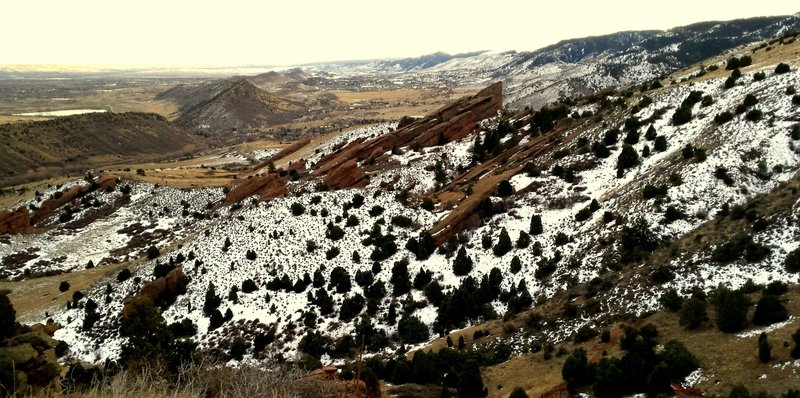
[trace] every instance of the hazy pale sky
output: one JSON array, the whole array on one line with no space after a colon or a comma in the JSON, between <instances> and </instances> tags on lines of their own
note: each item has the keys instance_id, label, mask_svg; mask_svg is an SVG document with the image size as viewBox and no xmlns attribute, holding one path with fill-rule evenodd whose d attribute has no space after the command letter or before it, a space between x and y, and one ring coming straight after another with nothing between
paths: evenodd
<instances>
[{"instance_id":1,"label":"hazy pale sky","mask_svg":"<svg viewBox=\"0 0 800 398\"><path fill-rule=\"evenodd\" d=\"M769 15L788 15L800 11L800 6L790 0L764 0L749 2L700 0L636 1L632 0L578 1L513 1L493 0L471 1L412 0L394 1L229 0L212 2L172 0L3 0L0 28L0 64L106 64L171 65L283 65L323 61L407 57L442 51L453 53L480 50L527 50L539 48L564 39L611 33L624 30L663 29L709 20L722 20Z\"/></svg>"}]
</instances>

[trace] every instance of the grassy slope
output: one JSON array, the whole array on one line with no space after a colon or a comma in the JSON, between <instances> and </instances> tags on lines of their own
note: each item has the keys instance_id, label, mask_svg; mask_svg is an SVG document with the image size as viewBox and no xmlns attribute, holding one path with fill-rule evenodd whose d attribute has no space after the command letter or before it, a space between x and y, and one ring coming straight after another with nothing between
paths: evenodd
<instances>
[{"instance_id":1,"label":"grassy slope","mask_svg":"<svg viewBox=\"0 0 800 398\"><path fill-rule=\"evenodd\" d=\"M5 160L0 166L0 183L6 185L99 166L117 163L133 159L167 155L199 148L203 143L202 138L190 134L157 115L140 113L104 113L71 116L47 121L0 125L0 157Z\"/></svg>"}]
</instances>

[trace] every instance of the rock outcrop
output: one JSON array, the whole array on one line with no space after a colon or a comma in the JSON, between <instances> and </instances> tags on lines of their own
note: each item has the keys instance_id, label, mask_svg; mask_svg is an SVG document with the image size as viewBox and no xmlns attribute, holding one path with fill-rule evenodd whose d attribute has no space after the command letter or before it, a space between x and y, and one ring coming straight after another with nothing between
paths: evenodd
<instances>
[{"instance_id":1,"label":"rock outcrop","mask_svg":"<svg viewBox=\"0 0 800 398\"><path fill-rule=\"evenodd\" d=\"M497 82L475 94L440 109L431 115L418 120L391 133L365 141L355 141L337 151L322 158L315 166L312 176L320 177L325 175L325 182L331 188L338 189L365 186L365 177L357 173L354 177L344 178L342 170L354 171L351 163L360 162L364 164L371 164L384 154L394 148L406 146L417 147L426 147L443 144L463 138L473 131L478 121L495 116L502 108L502 82Z\"/></svg>"},{"instance_id":2,"label":"rock outcrop","mask_svg":"<svg viewBox=\"0 0 800 398\"><path fill-rule=\"evenodd\" d=\"M351 159L330 172L324 179L323 181L329 189L343 189L347 188L364 187L368 185L369 179L367 175L357 167L356 159Z\"/></svg>"},{"instance_id":3,"label":"rock outcrop","mask_svg":"<svg viewBox=\"0 0 800 398\"><path fill-rule=\"evenodd\" d=\"M16 233L23 232L29 228L31 224L31 220L30 213L27 207L21 207L15 210L3 211L0 215L0 235L5 234Z\"/></svg>"},{"instance_id":4,"label":"rock outcrop","mask_svg":"<svg viewBox=\"0 0 800 398\"><path fill-rule=\"evenodd\" d=\"M282 196L288 193L286 182L275 173L271 173L260 176L253 176L231 189L226 196L225 203L226 205L239 202L242 200L254 195L258 195L262 201L263 200Z\"/></svg>"},{"instance_id":5,"label":"rock outcrop","mask_svg":"<svg viewBox=\"0 0 800 398\"><path fill-rule=\"evenodd\" d=\"M144 285L136 296L136 298L147 298L157 305L174 303L178 295L183 294L186 290L186 286L189 282L188 278L183 272L181 267L176 267L165 276L156 279ZM134 298L125 299L122 315L126 318L128 313L128 305Z\"/></svg>"},{"instance_id":6,"label":"rock outcrop","mask_svg":"<svg viewBox=\"0 0 800 398\"><path fill-rule=\"evenodd\" d=\"M33 387L46 387L61 374L61 368L57 361L57 357L59 353L63 354L63 344L44 333L31 332L18 335L8 339L0 349L0 372L5 378L11 376L14 380L3 380L4 384L9 381L13 383L3 387L15 388L12 394L22 395Z\"/></svg>"},{"instance_id":7,"label":"rock outcrop","mask_svg":"<svg viewBox=\"0 0 800 398\"><path fill-rule=\"evenodd\" d=\"M116 187L117 179L113 176L104 176L94 182L73 187L60 194L60 196L45 200L40 207L31 218L30 225L35 225L53 215L57 209L75 199L99 189L106 189Z\"/></svg>"}]
</instances>

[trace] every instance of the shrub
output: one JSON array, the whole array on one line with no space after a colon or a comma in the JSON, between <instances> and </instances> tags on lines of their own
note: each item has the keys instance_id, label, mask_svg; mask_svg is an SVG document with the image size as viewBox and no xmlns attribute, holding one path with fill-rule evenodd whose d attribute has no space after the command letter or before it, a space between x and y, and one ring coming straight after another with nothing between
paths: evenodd
<instances>
[{"instance_id":1,"label":"shrub","mask_svg":"<svg viewBox=\"0 0 800 398\"><path fill-rule=\"evenodd\" d=\"M522 249L526 248L530 245L531 239L529 234L524 231L520 231L519 237L518 238L516 242L516 247Z\"/></svg>"},{"instance_id":2,"label":"shrub","mask_svg":"<svg viewBox=\"0 0 800 398\"><path fill-rule=\"evenodd\" d=\"M503 180L498 184L497 191L497 195L501 197L507 197L513 194L513 187L508 180Z\"/></svg>"},{"instance_id":3,"label":"shrub","mask_svg":"<svg viewBox=\"0 0 800 398\"><path fill-rule=\"evenodd\" d=\"M154 259L160 255L160 250L156 247L151 245L147 250L146 252L147 258L151 260Z\"/></svg>"},{"instance_id":4,"label":"shrub","mask_svg":"<svg viewBox=\"0 0 800 398\"><path fill-rule=\"evenodd\" d=\"M616 144L618 140L619 134L620 133L619 129L613 129L605 132L603 141L606 145L610 146Z\"/></svg>"},{"instance_id":5,"label":"shrub","mask_svg":"<svg viewBox=\"0 0 800 398\"><path fill-rule=\"evenodd\" d=\"M623 145L623 148L618 158L617 163L617 169L627 169L637 165L639 161L639 156L635 149L631 146L626 144L627 145Z\"/></svg>"},{"instance_id":6,"label":"shrub","mask_svg":"<svg viewBox=\"0 0 800 398\"><path fill-rule=\"evenodd\" d=\"M365 298L361 294L357 294L352 297L349 297L343 300L340 310L339 320L348 321L352 319L360 313L363 309L366 302Z\"/></svg>"},{"instance_id":7,"label":"shrub","mask_svg":"<svg viewBox=\"0 0 800 398\"><path fill-rule=\"evenodd\" d=\"M257 290L258 290L258 288L254 281L251 279L246 279L246 280L242 282L241 289L242 293L251 293Z\"/></svg>"},{"instance_id":8,"label":"shrub","mask_svg":"<svg viewBox=\"0 0 800 398\"><path fill-rule=\"evenodd\" d=\"M651 279L654 283L661 284L671 281L675 278L675 274L666 266L662 266L657 267L651 274Z\"/></svg>"},{"instance_id":9,"label":"shrub","mask_svg":"<svg viewBox=\"0 0 800 398\"><path fill-rule=\"evenodd\" d=\"M562 368L562 377L566 382L568 390L573 392L579 387L588 385L592 383L594 378L592 368L588 363L586 351L582 349L575 349L571 355L566 360Z\"/></svg>"},{"instance_id":10,"label":"shrub","mask_svg":"<svg viewBox=\"0 0 800 398\"><path fill-rule=\"evenodd\" d=\"M757 109L752 109L745 116L747 120L752 121L756 121L760 120L763 114L761 110Z\"/></svg>"},{"instance_id":11,"label":"shrub","mask_svg":"<svg viewBox=\"0 0 800 398\"><path fill-rule=\"evenodd\" d=\"M246 259L252 261L256 260L257 256L256 252L252 250L247 250L246 253Z\"/></svg>"},{"instance_id":12,"label":"shrub","mask_svg":"<svg viewBox=\"0 0 800 398\"><path fill-rule=\"evenodd\" d=\"M499 238L498 243L494 245L492 249L495 256L501 257L507 253L512 249L512 244L510 238L506 229L502 228Z\"/></svg>"},{"instance_id":13,"label":"shrub","mask_svg":"<svg viewBox=\"0 0 800 398\"><path fill-rule=\"evenodd\" d=\"M306 243L306 248L307 252L311 253L315 251L318 247L316 242L313 240L307 240Z\"/></svg>"},{"instance_id":14,"label":"shrub","mask_svg":"<svg viewBox=\"0 0 800 398\"><path fill-rule=\"evenodd\" d=\"M509 269L512 274L517 274L521 269L521 261L519 257L518 256L514 256L510 264L510 268Z\"/></svg>"},{"instance_id":15,"label":"shrub","mask_svg":"<svg viewBox=\"0 0 800 398\"><path fill-rule=\"evenodd\" d=\"M794 95L792 98L792 103L795 105L800 105L800 95Z\"/></svg>"},{"instance_id":16,"label":"shrub","mask_svg":"<svg viewBox=\"0 0 800 398\"><path fill-rule=\"evenodd\" d=\"M659 152L665 152L668 146L667 141L665 136L661 135L657 136L654 142L654 149Z\"/></svg>"},{"instance_id":17,"label":"shrub","mask_svg":"<svg viewBox=\"0 0 800 398\"><path fill-rule=\"evenodd\" d=\"M768 363L771 359L771 348L768 341L766 333L762 332L758 340L758 351L759 359L761 363Z\"/></svg>"},{"instance_id":18,"label":"shrub","mask_svg":"<svg viewBox=\"0 0 800 398\"><path fill-rule=\"evenodd\" d=\"M668 192L668 187L665 185L661 185L657 187L649 183L645 185L642 191L643 198L647 200L654 198L658 196L666 196Z\"/></svg>"},{"instance_id":19,"label":"shrub","mask_svg":"<svg viewBox=\"0 0 800 398\"><path fill-rule=\"evenodd\" d=\"M676 289L670 288L663 293L659 299L659 302L663 308L667 309L674 312L680 310L682 306L683 302L683 298L679 295Z\"/></svg>"},{"instance_id":20,"label":"shrub","mask_svg":"<svg viewBox=\"0 0 800 398\"><path fill-rule=\"evenodd\" d=\"M577 212L574 219L578 222L582 222L587 220L591 217L592 213L590 209L588 207L584 208L583 208Z\"/></svg>"},{"instance_id":21,"label":"shrub","mask_svg":"<svg viewBox=\"0 0 800 398\"><path fill-rule=\"evenodd\" d=\"M743 105L748 108L753 106L759 103L759 101L755 95L751 94L747 94L744 99L742 103L742 105Z\"/></svg>"},{"instance_id":22,"label":"shrub","mask_svg":"<svg viewBox=\"0 0 800 398\"><path fill-rule=\"evenodd\" d=\"M302 215L305 211L305 208L301 203L295 202L291 204L290 208L291 212L294 216L298 216Z\"/></svg>"},{"instance_id":23,"label":"shrub","mask_svg":"<svg viewBox=\"0 0 800 398\"><path fill-rule=\"evenodd\" d=\"M66 281L61 281L58 288L61 293L67 292L70 288L70 284Z\"/></svg>"},{"instance_id":24,"label":"shrub","mask_svg":"<svg viewBox=\"0 0 800 398\"><path fill-rule=\"evenodd\" d=\"M753 81L755 82L764 80L766 78L766 74L762 71L754 73L753 77Z\"/></svg>"},{"instance_id":25,"label":"shrub","mask_svg":"<svg viewBox=\"0 0 800 398\"><path fill-rule=\"evenodd\" d=\"M716 323L720 331L727 333L735 333L744 329L747 325L747 313L748 309L751 304L748 298L740 291L735 291L725 288L720 288L714 293L713 302L716 313Z\"/></svg>"},{"instance_id":26,"label":"shrub","mask_svg":"<svg viewBox=\"0 0 800 398\"><path fill-rule=\"evenodd\" d=\"M372 217L376 217L380 215L384 212L384 208L378 205L375 205L370 209L369 214Z\"/></svg>"},{"instance_id":27,"label":"shrub","mask_svg":"<svg viewBox=\"0 0 800 398\"><path fill-rule=\"evenodd\" d=\"M787 311L779 297L773 295L765 294L761 298L757 304L756 307L753 318L753 324L759 326L771 325L771 324L784 321L789 318Z\"/></svg>"},{"instance_id":28,"label":"shrub","mask_svg":"<svg viewBox=\"0 0 800 398\"><path fill-rule=\"evenodd\" d=\"M607 146L603 143L599 142L594 142L591 147L591 150L594 155L599 158L604 159L609 157L610 155L610 151Z\"/></svg>"},{"instance_id":29,"label":"shrub","mask_svg":"<svg viewBox=\"0 0 800 398\"><path fill-rule=\"evenodd\" d=\"M715 178L722 180L724 184L728 186L732 186L734 185L734 181L732 177L728 174L728 169L722 166L718 166L715 170L714 174Z\"/></svg>"},{"instance_id":30,"label":"shrub","mask_svg":"<svg viewBox=\"0 0 800 398\"><path fill-rule=\"evenodd\" d=\"M685 213L673 205L667 206L664 216L664 221L669 224L675 221L683 219L686 217Z\"/></svg>"},{"instance_id":31,"label":"shrub","mask_svg":"<svg viewBox=\"0 0 800 398\"><path fill-rule=\"evenodd\" d=\"M473 262L466 252L465 248L462 246L459 250L454 260L453 265L453 271L455 275L460 276L468 275L472 269Z\"/></svg>"},{"instance_id":32,"label":"shrub","mask_svg":"<svg viewBox=\"0 0 800 398\"><path fill-rule=\"evenodd\" d=\"M330 260L336 257L340 254L340 251L338 247L333 246L326 251L326 260Z\"/></svg>"},{"instance_id":33,"label":"shrub","mask_svg":"<svg viewBox=\"0 0 800 398\"><path fill-rule=\"evenodd\" d=\"M131 272L128 268L125 268L118 273L117 277L117 281L119 282L123 282L131 277L132 273Z\"/></svg>"},{"instance_id":34,"label":"shrub","mask_svg":"<svg viewBox=\"0 0 800 398\"><path fill-rule=\"evenodd\" d=\"M624 143L631 145L637 144L639 142L640 136L639 132L636 130L629 130L624 139Z\"/></svg>"},{"instance_id":35,"label":"shrub","mask_svg":"<svg viewBox=\"0 0 800 398\"><path fill-rule=\"evenodd\" d=\"M561 246L566 245L569 241L569 236L562 232L558 232L555 236L554 238L554 242L555 246Z\"/></svg>"},{"instance_id":36,"label":"shrub","mask_svg":"<svg viewBox=\"0 0 800 398\"><path fill-rule=\"evenodd\" d=\"M404 315L398 323L398 335L403 343L410 344L414 344L426 341L429 337L429 332L427 327L420 319L415 316L409 315Z\"/></svg>"},{"instance_id":37,"label":"shrub","mask_svg":"<svg viewBox=\"0 0 800 398\"><path fill-rule=\"evenodd\" d=\"M647 257L649 253L655 250L660 246L660 242L657 236L651 231L648 222L643 218L638 218L629 224L624 226L620 233L620 260L624 263L628 263L640 261Z\"/></svg>"},{"instance_id":38,"label":"shrub","mask_svg":"<svg viewBox=\"0 0 800 398\"><path fill-rule=\"evenodd\" d=\"M784 267L788 273L796 273L800 272L800 248L790 251L784 261Z\"/></svg>"},{"instance_id":39,"label":"shrub","mask_svg":"<svg viewBox=\"0 0 800 398\"><path fill-rule=\"evenodd\" d=\"M688 123L692 118L692 109L689 107L685 107L681 106L674 113L672 117L672 121L674 125L682 125Z\"/></svg>"},{"instance_id":40,"label":"shrub","mask_svg":"<svg viewBox=\"0 0 800 398\"><path fill-rule=\"evenodd\" d=\"M575 338L575 343L578 344L588 341L592 339L598 335L598 333L595 329L588 325L584 325L578 329Z\"/></svg>"},{"instance_id":41,"label":"shrub","mask_svg":"<svg viewBox=\"0 0 800 398\"><path fill-rule=\"evenodd\" d=\"M668 367L670 375L675 379L682 380L692 372L699 368L699 362L693 354L681 343L675 340L669 340L664 346L664 348L660 356L662 360Z\"/></svg>"},{"instance_id":42,"label":"shrub","mask_svg":"<svg viewBox=\"0 0 800 398\"><path fill-rule=\"evenodd\" d=\"M679 324L689 329L694 329L700 326L707 318L707 305L705 301L697 297L693 297L683 302L683 303L679 312Z\"/></svg>"},{"instance_id":43,"label":"shrub","mask_svg":"<svg viewBox=\"0 0 800 398\"><path fill-rule=\"evenodd\" d=\"M542 215L534 214L531 219L529 231L530 235L539 235L543 233L543 228L541 216Z\"/></svg>"},{"instance_id":44,"label":"shrub","mask_svg":"<svg viewBox=\"0 0 800 398\"><path fill-rule=\"evenodd\" d=\"M732 120L733 120L734 116L731 112L727 111L725 111L721 113L716 115L714 119L715 123L720 124L720 125L728 122Z\"/></svg>"},{"instance_id":45,"label":"shrub","mask_svg":"<svg viewBox=\"0 0 800 398\"><path fill-rule=\"evenodd\" d=\"M789 65L785 63L779 63L776 67L774 71L775 74L782 74L790 72L791 69Z\"/></svg>"}]
</instances>

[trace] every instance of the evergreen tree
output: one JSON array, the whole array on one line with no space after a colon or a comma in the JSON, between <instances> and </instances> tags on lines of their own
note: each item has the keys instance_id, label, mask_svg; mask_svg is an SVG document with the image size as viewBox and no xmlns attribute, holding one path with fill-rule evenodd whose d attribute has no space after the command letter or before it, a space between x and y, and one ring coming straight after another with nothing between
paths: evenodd
<instances>
[{"instance_id":1,"label":"evergreen tree","mask_svg":"<svg viewBox=\"0 0 800 398\"><path fill-rule=\"evenodd\" d=\"M526 248L530 245L531 239L529 234L524 231L520 231L519 237L518 238L516 242L516 247L522 249Z\"/></svg>"},{"instance_id":2,"label":"evergreen tree","mask_svg":"<svg viewBox=\"0 0 800 398\"><path fill-rule=\"evenodd\" d=\"M168 326L150 299L145 297L134 298L128 305L126 314L120 322L120 336L128 338L122 347L121 359L126 363L133 361L145 361L160 358L164 358L172 339Z\"/></svg>"},{"instance_id":3,"label":"evergreen tree","mask_svg":"<svg viewBox=\"0 0 800 398\"><path fill-rule=\"evenodd\" d=\"M758 349L759 359L761 363L768 363L771 359L771 348L769 343L767 337L766 333L762 332L758 340Z\"/></svg>"},{"instance_id":4,"label":"evergreen tree","mask_svg":"<svg viewBox=\"0 0 800 398\"><path fill-rule=\"evenodd\" d=\"M529 231L530 235L539 235L543 233L543 226L542 222L541 215L537 214L534 214L531 219Z\"/></svg>"},{"instance_id":5,"label":"evergreen tree","mask_svg":"<svg viewBox=\"0 0 800 398\"><path fill-rule=\"evenodd\" d=\"M637 152L631 145L625 144L622 149L617 161L617 169L627 169L637 165L639 161L639 157Z\"/></svg>"},{"instance_id":6,"label":"evergreen tree","mask_svg":"<svg viewBox=\"0 0 800 398\"><path fill-rule=\"evenodd\" d=\"M649 141L651 141L655 139L657 135L657 134L656 130L652 124L651 124L647 130L645 134L645 139Z\"/></svg>"},{"instance_id":7,"label":"evergreen tree","mask_svg":"<svg viewBox=\"0 0 800 398\"><path fill-rule=\"evenodd\" d=\"M509 181L504 179L498 184L497 193L498 196L503 197L507 197L513 194L513 188Z\"/></svg>"},{"instance_id":8,"label":"evergreen tree","mask_svg":"<svg viewBox=\"0 0 800 398\"><path fill-rule=\"evenodd\" d=\"M499 238L498 242L493 248L493 252L496 257L501 257L507 253L512 249L512 244L510 238L506 229L502 228Z\"/></svg>"},{"instance_id":9,"label":"evergreen tree","mask_svg":"<svg viewBox=\"0 0 800 398\"><path fill-rule=\"evenodd\" d=\"M733 291L724 287L719 289L715 292L713 302L717 315L716 322L719 330L728 333L734 333L743 330L747 325L747 312L750 305L749 299L740 291Z\"/></svg>"},{"instance_id":10,"label":"evergreen tree","mask_svg":"<svg viewBox=\"0 0 800 398\"><path fill-rule=\"evenodd\" d=\"M203 312L205 316L211 316L214 311L218 308L221 303L221 299L216 293L214 284L210 281L205 295L205 297L203 308Z\"/></svg>"},{"instance_id":11,"label":"evergreen tree","mask_svg":"<svg viewBox=\"0 0 800 398\"><path fill-rule=\"evenodd\" d=\"M404 259L395 262L393 266L390 281L393 285L392 295L395 297L401 296L407 294L411 289L411 282L408 270L408 259Z\"/></svg>"},{"instance_id":12,"label":"evergreen tree","mask_svg":"<svg viewBox=\"0 0 800 398\"><path fill-rule=\"evenodd\" d=\"M521 261L519 257L515 255L512 259L509 270L513 274L517 274L521 269Z\"/></svg>"},{"instance_id":13,"label":"evergreen tree","mask_svg":"<svg viewBox=\"0 0 800 398\"><path fill-rule=\"evenodd\" d=\"M15 331L16 313L10 300L5 292L0 292L0 341L13 336Z\"/></svg>"},{"instance_id":14,"label":"evergreen tree","mask_svg":"<svg viewBox=\"0 0 800 398\"><path fill-rule=\"evenodd\" d=\"M455 275L460 276L464 276L469 274L472 269L473 263L472 259L468 255L464 247L465 246L461 246L454 260L453 265L453 271Z\"/></svg>"},{"instance_id":15,"label":"evergreen tree","mask_svg":"<svg viewBox=\"0 0 800 398\"><path fill-rule=\"evenodd\" d=\"M759 301L756 306L753 318L753 324L759 326L770 325L774 323L781 322L789 318L787 311L779 297L769 294L764 294Z\"/></svg>"},{"instance_id":16,"label":"evergreen tree","mask_svg":"<svg viewBox=\"0 0 800 398\"><path fill-rule=\"evenodd\" d=\"M798 328L798 330L792 335L792 339L794 342L794 346L792 349L790 353L791 357L796 359L800 359L800 328Z\"/></svg>"},{"instance_id":17,"label":"evergreen tree","mask_svg":"<svg viewBox=\"0 0 800 398\"><path fill-rule=\"evenodd\" d=\"M464 366L463 370L459 375L458 394L459 398L482 398L488 396L488 391L484 386L479 369L478 364L475 360L469 360Z\"/></svg>"}]
</instances>

